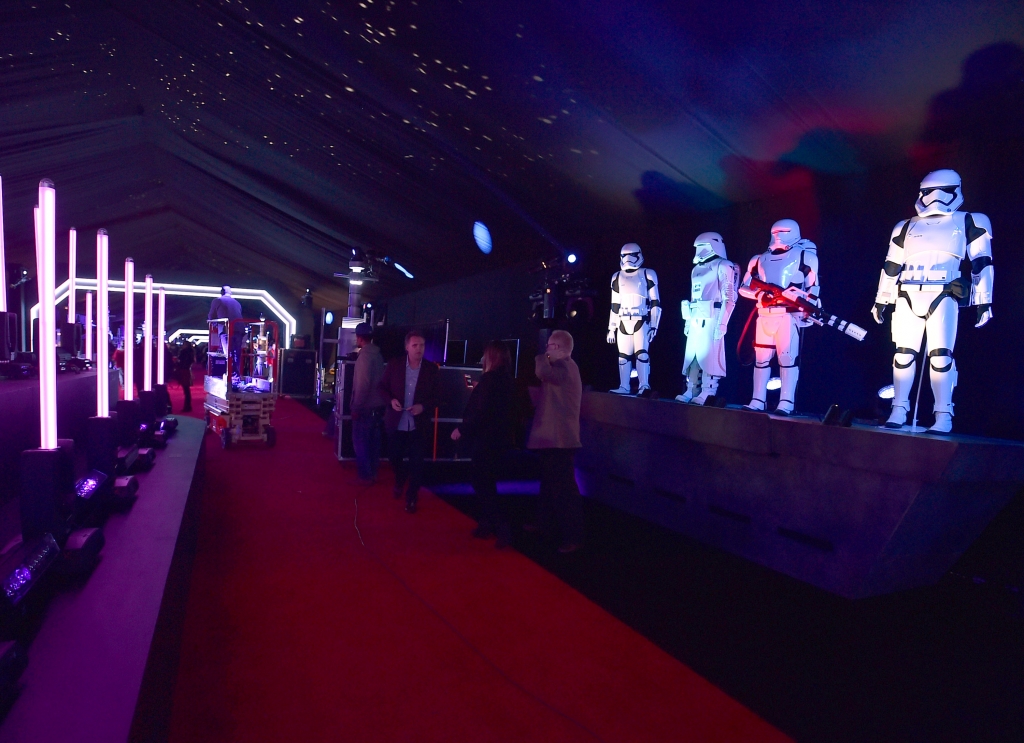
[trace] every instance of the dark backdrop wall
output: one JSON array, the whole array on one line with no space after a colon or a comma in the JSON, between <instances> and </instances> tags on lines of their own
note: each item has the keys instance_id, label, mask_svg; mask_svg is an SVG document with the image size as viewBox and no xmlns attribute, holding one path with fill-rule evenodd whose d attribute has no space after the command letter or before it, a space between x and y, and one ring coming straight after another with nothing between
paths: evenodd
<instances>
[{"instance_id":1,"label":"dark backdrop wall","mask_svg":"<svg viewBox=\"0 0 1024 743\"><path fill-rule=\"evenodd\" d=\"M799 410L822 414L832 402L866 415L878 411L877 390L890 382L892 345L888 325L876 326L869 314L892 228L899 220L913 216L919 179L930 170L948 166L962 173L965 210L986 213L992 220L995 280L995 320L976 330L974 307L961 310L955 355L959 372L955 427L961 433L1024 439L1024 368L1019 357L1021 325L1024 320L1024 202L1024 53L1013 44L984 48L967 59L961 84L933 98L926 122L907 156L892 164L877 156L885 142L838 129L812 131L776 162L758 164L764 179L773 183L774 194L767 199L709 210L696 208L692 187L656 170L644 173L635 192L644 219L610 230L601 242L581 251L579 269L595 287L595 318L587 327L573 327L584 382L608 389L616 384L616 354L604 341L609 299L608 280L617 266L617 250L626 241L638 241L643 248L647 266L658 271L665 314L652 348L652 385L663 397L679 394L683 342L678 301L688 296L694 236L713 229L724 236L730 258L744 267L751 256L767 248L770 224L783 217L798 219L804 234L818 245L823 303L828 310L869 330L863 344L829 329L813 327L806 332L797 405ZM527 296L539 280L524 267L493 272L391 300L391 321L419 322L446 317L452 320L453 336L482 341L492 336L533 338ZM736 363L736 343L753 304L741 299L733 316L727 341L729 374L722 388L731 403L746 403L751 393L751 370ZM927 384L921 396L922 421L931 425L931 393ZM825 150L847 152L842 162L817 156Z\"/></svg>"}]
</instances>

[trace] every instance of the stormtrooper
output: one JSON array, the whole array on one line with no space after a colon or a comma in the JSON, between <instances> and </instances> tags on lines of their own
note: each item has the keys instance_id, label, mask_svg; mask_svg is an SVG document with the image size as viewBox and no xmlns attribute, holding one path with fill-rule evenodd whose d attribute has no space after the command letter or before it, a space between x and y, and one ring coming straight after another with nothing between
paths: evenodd
<instances>
[{"instance_id":1,"label":"stormtrooper","mask_svg":"<svg viewBox=\"0 0 1024 743\"><path fill-rule=\"evenodd\" d=\"M746 409L765 410L771 360L777 353L781 380L780 400L774 412L781 415L791 415L794 409L795 392L799 376L799 359L801 330L812 323L806 314L785 303L770 301L764 291L750 287L752 278L786 289L793 287L805 293L809 302L819 305L818 260L814 243L801 237L798 223L791 219L782 219L773 224L771 231L772 238L768 250L750 259L739 295L756 300L758 314L755 333L755 360L753 397Z\"/></svg>"},{"instance_id":2,"label":"stormtrooper","mask_svg":"<svg viewBox=\"0 0 1024 743\"><path fill-rule=\"evenodd\" d=\"M949 433L952 428L953 407L952 394L957 382L957 370L953 357L960 300L965 300L977 307L976 328L985 325L993 316L991 307L994 275L991 248L991 223L984 214L957 211L963 202L960 176L953 170L938 170L927 175L922 182L915 206L918 216L898 223L892 233L872 312L874 320L881 325L890 306L895 305L891 330L896 349L893 359L894 394L891 414L884 426L898 429L906 424L910 407L909 398L924 335L927 334L927 353L934 404L934 425L928 430L934 433ZM969 290L959 268L964 258L970 259L972 277Z\"/></svg>"},{"instance_id":3,"label":"stormtrooper","mask_svg":"<svg viewBox=\"0 0 1024 743\"><path fill-rule=\"evenodd\" d=\"M640 247L633 242L622 246L620 253L620 270L613 275L611 282L612 295L607 340L608 344L617 344L618 352L619 387L610 391L616 394L630 394L630 377L635 365L639 384L638 395L650 391L649 379L650 359L648 351L650 343L655 336L660 321L661 311L657 274L652 270L643 267L643 257Z\"/></svg>"},{"instance_id":4,"label":"stormtrooper","mask_svg":"<svg viewBox=\"0 0 1024 743\"><path fill-rule=\"evenodd\" d=\"M686 342L683 371L687 384L684 393L675 397L677 401L702 405L717 392L719 380L726 375L724 340L730 318L736 303L739 278L739 267L728 260L723 239L717 232L706 232L698 236L694 243L695 250L694 265L691 275L691 299L682 301L681 306Z\"/></svg>"}]
</instances>

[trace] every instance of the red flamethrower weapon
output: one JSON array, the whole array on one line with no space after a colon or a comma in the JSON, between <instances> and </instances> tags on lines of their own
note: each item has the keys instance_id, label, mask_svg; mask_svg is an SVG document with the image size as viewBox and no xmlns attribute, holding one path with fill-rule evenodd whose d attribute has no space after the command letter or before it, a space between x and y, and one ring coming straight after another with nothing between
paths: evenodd
<instances>
[{"instance_id":1,"label":"red flamethrower weapon","mask_svg":"<svg viewBox=\"0 0 1024 743\"><path fill-rule=\"evenodd\" d=\"M753 276L750 281L750 288L758 292L762 292L761 303L763 307L780 306L794 309L806 314L810 321L820 326L827 326L832 327L859 341L863 341L866 336L866 330L852 323L847 322L825 312L813 302L808 294L794 286L784 289L779 286L762 281Z\"/></svg>"}]
</instances>

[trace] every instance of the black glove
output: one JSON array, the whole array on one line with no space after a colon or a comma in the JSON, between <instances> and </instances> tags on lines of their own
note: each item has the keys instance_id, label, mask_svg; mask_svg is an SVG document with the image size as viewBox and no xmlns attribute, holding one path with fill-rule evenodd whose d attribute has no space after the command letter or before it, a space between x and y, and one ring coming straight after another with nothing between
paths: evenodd
<instances>
[{"instance_id":1,"label":"black glove","mask_svg":"<svg viewBox=\"0 0 1024 743\"><path fill-rule=\"evenodd\" d=\"M873 307L872 315L877 323L880 324L884 323L887 314L891 305L879 303L875 303Z\"/></svg>"}]
</instances>

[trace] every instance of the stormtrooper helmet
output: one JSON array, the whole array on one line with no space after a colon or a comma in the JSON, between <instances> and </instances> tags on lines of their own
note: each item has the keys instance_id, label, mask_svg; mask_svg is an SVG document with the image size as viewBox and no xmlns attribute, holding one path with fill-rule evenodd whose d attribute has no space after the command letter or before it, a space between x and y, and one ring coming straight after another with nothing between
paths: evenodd
<instances>
[{"instance_id":1,"label":"stormtrooper helmet","mask_svg":"<svg viewBox=\"0 0 1024 743\"><path fill-rule=\"evenodd\" d=\"M960 175L952 170L944 169L929 173L922 181L920 185L919 196L915 204L915 208L919 216L926 217L943 215L952 213L963 204L962 184Z\"/></svg>"},{"instance_id":2,"label":"stormtrooper helmet","mask_svg":"<svg viewBox=\"0 0 1024 743\"><path fill-rule=\"evenodd\" d=\"M694 242L694 246L696 250L693 262L695 264L701 263L710 259L716 256L723 259L727 258L725 245L723 239L719 233L713 232L706 232L698 235Z\"/></svg>"},{"instance_id":3,"label":"stormtrooper helmet","mask_svg":"<svg viewBox=\"0 0 1024 743\"><path fill-rule=\"evenodd\" d=\"M623 246L620 251L620 270L630 273L634 272L642 266L643 262L643 256L639 245L634 243L630 243Z\"/></svg>"},{"instance_id":4,"label":"stormtrooper helmet","mask_svg":"<svg viewBox=\"0 0 1024 743\"><path fill-rule=\"evenodd\" d=\"M781 219L774 223L771 228L772 239L769 246L769 250L776 252L781 252L789 249L801 239L800 229L798 224L795 220L789 219Z\"/></svg>"}]
</instances>

